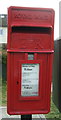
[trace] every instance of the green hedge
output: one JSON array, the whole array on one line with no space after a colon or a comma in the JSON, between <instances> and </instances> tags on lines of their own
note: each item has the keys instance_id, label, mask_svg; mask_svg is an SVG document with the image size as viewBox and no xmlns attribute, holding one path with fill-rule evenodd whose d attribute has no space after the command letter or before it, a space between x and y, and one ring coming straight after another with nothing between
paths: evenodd
<instances>
[{"instance_id":1,"label":"green hedge","mask_svg":"<svg viewBox=\"0 0 61 120\"><path fill-rule=\"evenodd\" d=\"M5 81L6 81L7 71L7 55L6 44L2 44L2 80Z\"/></svg>"},{"instance_id":2,"label":"green hedge","mask_svg":"<svg viewBox=\"0 0 61 120\"><path fill-rule=\"evenodd\" d=\"M3 51L2 54L2 64L5 64L6 66L7 60L7 56L6 51Z\"/></svg>"}]
</instances>

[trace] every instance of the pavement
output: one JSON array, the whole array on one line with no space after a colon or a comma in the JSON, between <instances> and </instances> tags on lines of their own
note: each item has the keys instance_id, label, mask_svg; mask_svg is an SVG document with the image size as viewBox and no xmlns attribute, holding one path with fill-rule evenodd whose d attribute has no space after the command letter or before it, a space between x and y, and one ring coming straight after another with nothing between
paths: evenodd
<instances>
[{"instance_id":1,"label":"pavement","mask_svg":"<svg viewBox=\"0 0 61 120\"><path fill-rule=\"evenodd\" d=\"M20 120L19 119L21 120L21 115L8 115L7 112L7 107L0 107L0 120L13 120L11 119L15 120L13 119L16 118L16 120ZM32 120L36 120L34 119L39 120L46 120L45 116L42 114L35 114L33 115L32 116Z\"/></svg>"}]
</instances>

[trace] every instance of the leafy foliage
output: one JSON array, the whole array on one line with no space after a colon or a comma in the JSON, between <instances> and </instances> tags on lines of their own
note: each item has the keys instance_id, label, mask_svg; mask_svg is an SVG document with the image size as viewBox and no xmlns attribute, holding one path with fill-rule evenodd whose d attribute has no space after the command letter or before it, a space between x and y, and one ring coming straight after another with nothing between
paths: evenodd
<instances>
[{"instance_id":1,"label":"leafy foliage","mask_svg":"<svg viewBox=\"0 0 61 120\"><path fill-rule=\"evenodd\" d=\"M6 44L2 44L2 64L6 64L7 62L7 53L6 48Z\"/></svg>"}]
</instances>

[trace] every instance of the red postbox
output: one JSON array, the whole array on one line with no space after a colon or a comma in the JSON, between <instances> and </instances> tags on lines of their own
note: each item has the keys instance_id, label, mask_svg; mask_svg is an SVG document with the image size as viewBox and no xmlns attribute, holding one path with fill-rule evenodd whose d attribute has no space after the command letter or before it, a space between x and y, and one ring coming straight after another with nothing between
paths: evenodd
<instances>
[{"instance_id":1,"label":"red postbox","mask_svg":"<svg viewBox=\"0 0 61 120\"><path fill-rule=\"evenodd\" d=\"M8 112L10 115L13 114L18 114L16 115L23 114L35 114L48 113L50 110L50 99L51 89L52 71L52 67L54 48L54 12L52 9L38 8L33 8L13 7L9 7L8 12L8 44L7 51L8 55L7 64L7 75L8 85L7 83L8 89L8 100L7 98L8 105L7 103Z\"/></svg>"}]
</instances>

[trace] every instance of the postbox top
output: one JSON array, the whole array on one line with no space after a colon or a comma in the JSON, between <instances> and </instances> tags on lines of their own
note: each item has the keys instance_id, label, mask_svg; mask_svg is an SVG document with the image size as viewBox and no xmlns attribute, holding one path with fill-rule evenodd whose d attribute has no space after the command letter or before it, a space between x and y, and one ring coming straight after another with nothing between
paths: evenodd
<instances>
[{"instance_id":1,"label":"postbox top","mask_svg":"<svg viewBox=\"0 0 61 120\"><path fill-rule=\"evenodd\" d=\"M34 8L22 7L18 7L12 6L8 8L8 31L12 32L11 33L11 35L9 32L8 39L8 48L15 49L20 49L21 51L24 50L24 51L29 50L27 51L31 50L29 51L37 50L35 51L46 50L52 50L53 48L53 43L54 27L54 10L50 8ZM17 44L18 43L20 44Z\"/></svg>"},{"instance_id":2,"label":"postbox top","mask_svg":"<svg viewBox=\"0 0 61 120\"><path fill-rule=\"evenodd\" d=\"M52 27L54 23L54 10L50 8L38 8L24 7L18 7L12 6L8 8L8 10L10 15L8 16L11 16L10 22L11 20L11 26L40 26L38 27L43 26L41 27L46 26L46 27L51 26Z\"/></svg>"}]
</instances>

